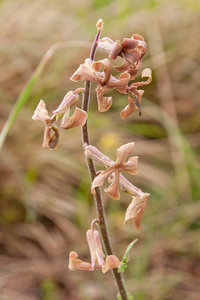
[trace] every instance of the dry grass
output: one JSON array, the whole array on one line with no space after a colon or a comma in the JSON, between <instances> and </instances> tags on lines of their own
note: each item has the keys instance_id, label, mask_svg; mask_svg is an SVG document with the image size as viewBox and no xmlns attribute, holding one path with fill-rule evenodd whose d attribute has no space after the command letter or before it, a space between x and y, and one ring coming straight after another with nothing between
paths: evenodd
<instances>
[{"instance_id":1,"label":"dry grass","mask_svg":"<svg viewBox=\"0 0 200 300\"><path fill-rule=\"evenodd\" d=\"M7 0L0 2L0 64L1 68L0 81L1 100L0 125L2 129L18 96L45 53L53 44L64 42L64 48L56 50L35 85L27 103L18 116L10 131L1 154L0 175L0 300L62 300L67 299L80 300L102 300L115 299L115 287L110 273L102 275L100 271L86 273L79 271L72 272L68 270L68 255L71 250L77 250L81 257L89 260L88 247L86 243L85 232L89 227L90 221L96 216L81 144L81 135L78 129L62 132L59 145L53 152L41 148L43 129L43 125L31 121L31 115L41 97L47 104L49 111L55 109L66 92L74 88L78 85L70 82L69 78L80 63L88 56L90 43L93 40L97 18L103 18L105 25L103 35L122 40L124 36L129 37L135 32L144 36L148 43L148 51L142 67L151 67L153 71L153 83L146 88L145 97L142 101L144 115L139 119L137 113L125 120L120 119L119 112L127 103L126 97L116 93L114 104L111 110L104 114L97 112L97 104L93 96L89 117L91 141L114 160L117 147L126 142L135 141L136 145L134 155L139 155L139 175L129 179L136 185L151 194L142 222L141 230L136 231L131 224L123 225L124 212L130 200L129 196L123 196L119 202L110 199L104 194L104 199L111 237L116 254L121 258L129 242L139 237L139 241L131 251L129 266L125 273L126 282L135 300L175 300L184 299L197 300L200 296L200 255L199 250L200 218L200 182L199 167L200 109L198 92L200 75L199 13L200 7L197 1L181 1L169 2L145 1L135 2L128 0L108 2L104 1L54 1L50 0L20 1ZM77 41L87 41L81 44L77 47ZM102 53L98 53L96 58L102 58Z\"/></svg>"}]
</instances>

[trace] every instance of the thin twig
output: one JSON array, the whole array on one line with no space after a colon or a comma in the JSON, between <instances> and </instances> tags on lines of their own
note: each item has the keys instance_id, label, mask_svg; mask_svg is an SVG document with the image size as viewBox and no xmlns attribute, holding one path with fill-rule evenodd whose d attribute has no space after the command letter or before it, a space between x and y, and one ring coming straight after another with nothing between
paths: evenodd
<instances>
[{"instance_id":1,"label":"thin twig","mask_svg":"<svg viewBox=\"0 0 200 300\"><path fill-rule=\"evenodd\" d=\"M105 214L102 198L101 191L99 187L96 187L95 190L95 195L94 195L97 213L99 221L99 226L101 233L102 238L107 255L111 255L114 253L113 252L109 237L106 223ZM112 268L112 273L115 279L116 284L122 300L128 300L128 299L125 287L123 281L122 274L117 272L118 268L114 268L113 270ZM84 95L83 99L82 108L84 111L88 112L89 108L90 92L91 82L89 81L85 81L84 90ZM87 164L91 180L92 182L96 175L96 171L94 163L92 159L86 157ZM86 122L82 129L83 146L88 145L90 144L89 139L88 125L86 120ZM97 46L97 43L100 36L101 31L99 29L98 31L94 41L89 58L94 61L94 58Z\"/></svg>"}]
</instances>

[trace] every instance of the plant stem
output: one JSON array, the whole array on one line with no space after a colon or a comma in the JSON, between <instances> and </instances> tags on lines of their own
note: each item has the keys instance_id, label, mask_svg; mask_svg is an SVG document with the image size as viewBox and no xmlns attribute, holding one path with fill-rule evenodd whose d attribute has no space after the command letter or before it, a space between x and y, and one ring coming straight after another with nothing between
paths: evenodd
<instances>
[{"instance_id":1,"label":"plant stem","mask_svg":"<svg viewBox=\"0 0 200 300\"><path fill-rule=\"evenodd\" d=\"M102 197L100 188L96 186L95 191L95 195L94 195L97 213L99 221L99 226L102 238L107 255L111 255L114 253L113 252L109 237L106 223L105 214ZM117 287L122 300L128 300L128 299L125 287L123 281L122 274L118 272L118 268L113 268L112 271L116 284ZM91 82L89 81L85 81L84 88L84 95L83 99L82 108L84 111L88 112L89 108L90 92ZM96 171L94 163L92 159L86 157L87 164L91 180L92 182L96 175ZM85 124L82 128L82 130L83 146L88 145L90 144L89 137L88 127L87 120ZM95 38L91 51L89 58L94 61L94 58L97 46L97 42L99 38L101 31L99 30Z\"/></svg>"}]
</instances>

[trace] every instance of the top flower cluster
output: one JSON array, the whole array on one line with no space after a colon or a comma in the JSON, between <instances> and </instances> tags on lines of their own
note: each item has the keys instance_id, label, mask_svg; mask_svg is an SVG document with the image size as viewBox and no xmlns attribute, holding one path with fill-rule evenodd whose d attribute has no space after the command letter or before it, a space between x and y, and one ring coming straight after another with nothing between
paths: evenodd
<instances>
[{"instance_id":1,"label":"top flower cluster","mask_svg":"<svg viewBox=\"0 0 200 300\"><path fill-rule=\"evenodd\" d=\"M146 81L132 83L129 87L129 81L135 79L136 75L141 67L142 59L146 52L146 43L141 35L135 34L130 38L125 38L121 44L118 40L114 43L110 38L106 37L98 41L98 47L104 51L109 53L109 58L113 60L117 59L118 56L123 58L122 65L114 67L116 71L121 72L119 79L112 76L112 71L113 65L108 58L95 62L88 58L85 61L85 63L80 65L70 79L75 82L80 81L90 81L97 84L96 92L99 111L103 112L108 110L112 104L112 97L103 97L107 89L114 89L123 94L128 94L128 98L129 104L121 112L121 116L123 119L127 117L137 109L141 112L140 104L142 96L144 92L143 90L139 90L136 88L149 84L151 81L151 70L147 68L143 70L141 77L149 77ZM101 71L102 64L104 69Z\"/></svg>"}]
</instances>

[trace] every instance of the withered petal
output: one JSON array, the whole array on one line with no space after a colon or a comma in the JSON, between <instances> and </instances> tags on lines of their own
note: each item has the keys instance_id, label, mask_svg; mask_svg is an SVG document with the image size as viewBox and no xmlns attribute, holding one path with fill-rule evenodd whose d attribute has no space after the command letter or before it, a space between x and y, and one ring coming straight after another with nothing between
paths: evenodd
<instances>
[{"instance_id":1,"label":"withered petal","mask_svg":"<svg viewBox=\"0 0 200 300\"><path fill-rule=\"evenodd\" d=\"M138 40L129 38L124 38L122 43L121 45L123 49L123 52L130 52L135 49L138 45Z\"/></svg>"},{"instance_id":2,"label":"withered petal","mask_svg":"<svg viewBox=\"0 0 200 300\"><path fill-rule=\"evenodd\" d=\"M104 190L110 197L116 200L119 200L120 199L119 186L120 173L119 171L115 171L115 174L113 182L111 183L109 187Z\"/></svg>"},{"instance_id":3,"label":"withered petal","mask_svg":"<svg viewBox=\"0 0 200 300\"><path fill-rule=\"evenodd\" d=\"M111 167L104 171L100 171L102 172L97 176L94 178L91 189L92 194L96 193L95 192L95 187L99 187L103 185L103 184L106 179L107 178L111 175L114 170L113 171L112 165Z\"/></svg>"},{"instance_id":4,"label":"withered petal","mask_svg":"<svg viewBox=\"0 0 200 300\"><path fill-rule=\"evenodd\" d=\"M93 271L94 268L92 267L90 263L86 262L83 261L77 258L78 256L78 254L76 252L72 251L71 253L70 251L69 258L69 269L72 270L77 270L75 269L84 270Z\"/></svg>"},{"instance_id":5,"label":"withered petal","mask_svg":"<svg viewBox=\"0 0 200 300\"><path fill-rule=\"evenodd\" d=\"M131 62L126 59L123 53L123 57L124 59L121 65L115 67L115 70L119 72L123 72L128 70L131 64Z\"/></svg>"},{"instance_id":6,"label":"withered petal","mask_svg":"<svg viewBox=\"0 0 200 300\"><path fill-rule=\"evenodd\" d=\"M112 103L112 97L105 97L103 96L107 89L107 85L102 86L101 84L97 84L96 93L97 97L98 109L100 112L104 112L108 110L111 107Z\"/></svg>"},{"instance_id":7,"label":"withered petal","mask_svg":"<svg viewBox=\"0 0 200 300\"><path fill-rule=\"evenodd\" d=\"M104 273L105 273L111 269L116 268L119 266L125 264L121 262L120 262L118 258L114 255L110 255L106 257L105 265L103 266L102 271Z\"/></svg>"},{"instance_id":8,"label":"withered petal","mask_svg":"<svg viewBox=\"0 0 200 300\"><path fill-rule=\"evenodd\" d=\"M142 196L137 196L133 197L132 201L129 205L126 211L125 216L124 224L126 224L127 220L132 219L133 224L134 224L136 229L139 229L140 227L140 222L144 212L144 208L145 209L149 194L146 193Z\"/></svg>"},{"instance_id":9,"label":"withered petal","mask_svg":"<svg viewBox=\"0 0 200 300\"><path fill-rule=\"evenodd\" d=\"M41 121L45 124L48 124L51 120L51 119L48 114L48 111L46 109L46 105L44 101L42 100L40 100L40 101L36 108L32 117L33 120L37 121Z\"/></svg>"},{"instance_id":10,"label":"withered petal","mask_svg":"<svg viewBox=\"0 0 200 300\"><path fill-rule=\"evenodd\" d=\"M42 147L52 150L57 146L59 139L59 133L58 129L54 126L53 127L46 125L45 128L44 133L44 137ZM50 131L51 133L51 128L54 132L54 133L51 137Z\"/></svg>"},{"instance_id":11,"label":"withered petal","mask_svg":"<svg viewBox=\"0 0 200 300\"><path fill-rule=\"evenodd\" d=\"M113 44L112 49L109 55L109 58L115 60L120 53L122 49L122 46L121 46L119 41L116 41L114 45Z\"/></svg>"},{"instance_id":12,"label":"withered petal","mask_svg":"<svg viewBox=\"0 0 200 300\"><path fill-rule=\"evenodd\" d=\"M97 62L93 62L92 67L93 68L95 72L99 72L102 64L104 65L104 69L103 70L104 76L101 81L102 86L103 85L106 84L109 79L110 79L112 71L112 67L113 67L110 61L107 58Z\"/></svg>"},{"instance_id":13,"label":"withered petal","mask_svg":"<svg viewBox=\"0 0 200 300\"><path fill-rule=\"evenodd\" d=\"M118 165L117 166L119 165L120 166L124 164L129 154L133 151L134 147L134 142L130 142L132 143L128 143L123 145L117 149L117 159L114 165L112 166L116 165L114 166Z\"/></svg>"},{"instance_id":14,"label":"withered petal","mask_svg":"<svg viewBox=\"0 0 200 300\"><path fill-rule=\"evenodd\" d=\"M135 157L130 157L128 161L129 162L124 163L124 164L120 170L123 171L128 171L131 175L135 175L137 174L138 162L138 156L133 156Z\"/></svg>"},{"instance_id":15,"label":"withered petal","mask_svg":"<svg viewBox=\"0 0 200 300\"><path fill-rule=\"evenodd\" d=\"M67 123L68 124L63 124L60 126L64 129L67 129L72 128L77 126L81 127L85 124L87 117L87 112L83 111L83 110L76 107L74 113L69 119Z\"/></svg>"}]
</instances>

